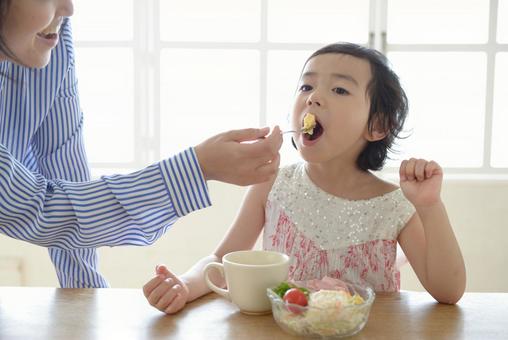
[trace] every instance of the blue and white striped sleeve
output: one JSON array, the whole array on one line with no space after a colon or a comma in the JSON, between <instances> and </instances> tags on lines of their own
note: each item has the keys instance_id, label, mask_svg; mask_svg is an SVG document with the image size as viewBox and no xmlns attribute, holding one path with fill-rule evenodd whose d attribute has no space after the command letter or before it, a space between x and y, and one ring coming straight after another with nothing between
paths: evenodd
<instances>
[{"instance_id":1,"label":"blue and white striped sleeve","mask_svg":"<svg viewBox=\"0 0 508 340\"><path fill-rule=\"evenodd\" d=\"M0 145L0 232L12 237L46 247L53 247L65 249L128 245L149 245L159 238L178 218L198 209L211 205L206 184L198 164L194 149L190 148L168 159L131 174L124 175L104 176L97 180L81 182L74 182L56 179L50 180L39 174L30 172L11 155L4 146Z\"/></svg>"}]
</instances>

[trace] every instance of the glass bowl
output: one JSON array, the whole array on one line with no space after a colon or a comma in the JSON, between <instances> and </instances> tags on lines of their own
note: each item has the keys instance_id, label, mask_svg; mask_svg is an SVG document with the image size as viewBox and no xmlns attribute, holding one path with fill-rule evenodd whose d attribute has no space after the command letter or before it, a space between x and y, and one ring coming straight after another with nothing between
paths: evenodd
<instances>
[{"instance_id":1,"label":"glass bowl","mask_svg":"<svg viewBox=\"0 0 508 340\"><path fill-rule=\"evenodd\" d=\"M327 299L325 295L329 295L330 289L323 294L319 294L324 304L316 305L311 302L315 292L310 291L309 305L304 307L299 305L287 303L278 295L274 292L273 288L267 288L267 294L271 303L273 316L277 324L285 331L290 334L299 336L331 339L336 338L340 338L353 335L363 329L367 321L372 304L375 298L375 292L369 287L362 287L354 284L346 283L344 289L334 289L333 292L340 292L348 297L348 301L355 301L349 299L357 294L363 299L356 299L356 304L344 304L333 302L334 299ZM298 282L298 286L306 288L305 281Z\"/></svg>"}]
</instances>

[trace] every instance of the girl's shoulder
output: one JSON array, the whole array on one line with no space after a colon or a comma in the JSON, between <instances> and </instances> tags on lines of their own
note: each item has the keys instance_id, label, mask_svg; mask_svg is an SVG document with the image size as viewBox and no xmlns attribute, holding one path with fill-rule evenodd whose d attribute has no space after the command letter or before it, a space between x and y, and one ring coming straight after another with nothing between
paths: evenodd
<instances>
[{"instance_id":1,"label":"girl's shoulder","mask_svg":"<svg viewBox=\"0 0 508 340\"><path fill-rule=\"evenodd\" d=\"M371 174L372 178L372 182L370 186L374 197L377 196L382 196L395 191L399 189L399 186L393 183L383 179L373 174Z\"/></svg>"},{"instance_id":2,"label":"girl's shoulder","mask_svg":"<svg viewBox=\"0 0 508 340\"><path fill-rule=\"evenodd\" d=\"M371 185L372 195L372 199L385 199L390 198L391 201L397 205L402 206L406 209L403 210L413 210L411 204L405 197L400 187L394 183L381 178L373 174L372 175L373 179Z\"/></svg>"},{"instance_id":3,"label":"girl's shoulder","mask_svg":"<svg viewBox=\"0 0 508 340\"><path fill-rule=\"evenodd\" d=\"M376 179L374 186L374 190L376 193L374 200L378 201L381 205L381 209L390 214L393 220L396 221L397 231L397 235L402 230L416 211L414 207L406 197L399 186L374 175Z\"/></svg>"}]
</instances>

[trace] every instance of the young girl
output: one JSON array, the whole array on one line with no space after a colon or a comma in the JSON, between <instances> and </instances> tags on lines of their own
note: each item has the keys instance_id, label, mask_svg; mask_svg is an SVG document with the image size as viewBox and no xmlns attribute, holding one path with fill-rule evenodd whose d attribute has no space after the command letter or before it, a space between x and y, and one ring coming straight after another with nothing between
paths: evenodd
<instances>
[{"instance_id":1,"label":"young girl","mask_svg":"<svg viewBox=\"0 0 508 340\"><path fill-rule=\"evenodd\" d=\"M399 273L395 264L397 241L401 247L424 287L438 302L454 304L461 298L465 288L465 269L462 256L440 195L443 172L436 162L417 159L404 160L400 167L400 188L375 176L370 170L379 170L383 165L394 140L400 132L407 113L407 99L396 75L389 67L386 57L374 50L348 43L329 45L315 52L306 62L300 79L292 116L292 128L297 131L292 140L305 162L281 168L275 178L268 182L252 186L249 190L237 217L224 239L212 255L201 260L181 277L177 277L164 266L157 266L156 276L144 285L144 293L151 305L167 313L173 313L183 308L185 304L209 292L202 275L204 266L211 261L219 261L224 254L238 250L251 249L263 229L263 249L285 252L291 258L289 280L317 279L327 276L371 286L377 291L394 292L400 289ZM301 131L307 114L313 114L316 121L313 129ZM214 281L224 284L221 278L215 276Z\"/></svg>"}]
</instances>

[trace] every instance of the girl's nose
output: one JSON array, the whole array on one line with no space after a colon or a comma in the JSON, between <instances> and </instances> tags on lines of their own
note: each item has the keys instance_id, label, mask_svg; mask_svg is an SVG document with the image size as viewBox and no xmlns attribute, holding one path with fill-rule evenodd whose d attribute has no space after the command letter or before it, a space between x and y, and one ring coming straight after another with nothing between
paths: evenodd
<instances>
[{"instance_id":1,"label":"girl's nose","mask_svg":"<svg viewBox=\"0 0 508 340\"><path fill-rule=\"evenodd\" d=\"M58 14L61 16L68 17L72 16L74 11L73 2L72 0L60 0L58 6Z\"/></svg>"},{"instance_id":2,"label":"girl's nose","mask_svg":"<svg viewBox=\"0 0 508 340\"><path fill-rule=\"evenodd\" d=\"M310 94L307 99L307 105L310 106L314 105L317 106L321 106L321 101L322 101L318 96L316 92L314 92Z\"/></svg>"}]
</instances>

